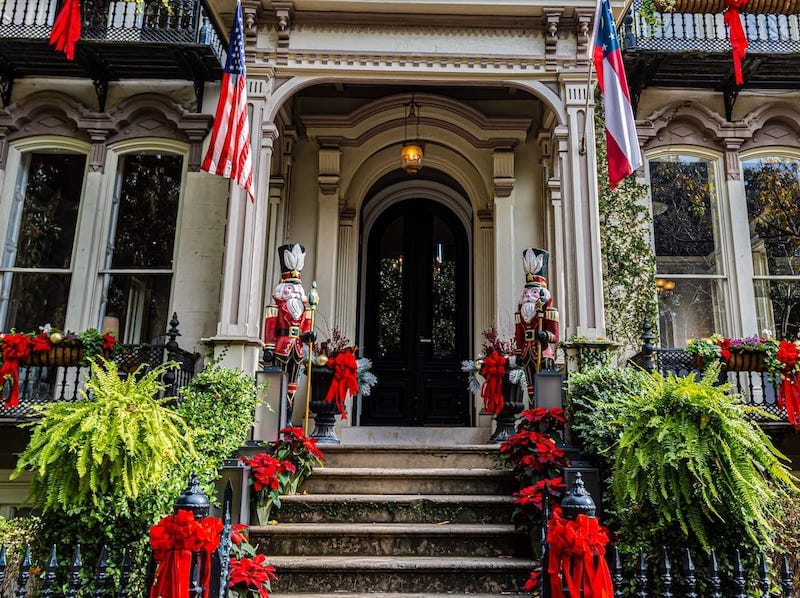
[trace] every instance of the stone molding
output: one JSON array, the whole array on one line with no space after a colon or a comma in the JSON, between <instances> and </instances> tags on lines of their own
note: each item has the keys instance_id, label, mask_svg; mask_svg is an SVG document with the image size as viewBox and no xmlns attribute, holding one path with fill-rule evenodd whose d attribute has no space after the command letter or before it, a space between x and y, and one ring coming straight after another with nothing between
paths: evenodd
<instances>
[{"instance_id":1,"label":"stone molding","mask_svg":"<svg viewBox=\"0 0 800 598\"><path fill-rule=\"evenodd\" d=\"M89 169L93 172L103 172L108 146L116 142L145 137L157 137L185 142L190 146L188 164L190 172L199 170L202 142L210 128L211 116L190 111L170 99L155 93L138 94L125 99L106 112L95 112L67 94L54 91L44 91L34 93L0 111L0 134L3 142L41 135L59 135L92 143ZM0 167L6 166L4 155Z\"/></svg>"}]
</instances>

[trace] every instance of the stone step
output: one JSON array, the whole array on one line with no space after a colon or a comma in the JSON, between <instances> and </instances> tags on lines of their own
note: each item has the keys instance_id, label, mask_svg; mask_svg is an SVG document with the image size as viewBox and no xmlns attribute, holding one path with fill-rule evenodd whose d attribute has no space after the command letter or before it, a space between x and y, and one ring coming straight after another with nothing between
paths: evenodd
<instances>
[{"instance_id":1,"label":"stone step","mask_svg":"<svg viewBox=\"0 0 800 598\"><path fill-rule=\"evenodd\" d=\"M260 551L272 558L278 556L343 556L347 555L376 557L409 556L443 557L457 554L486 557L524 557L530 553L530 540L527 535L516 530L513 525L449 524L355 524L347 523L303 524L284 524L250 528L251 537L258 543Z\"/></svg>"},{"instance_id":2,"label":"stone step","mask_svg":"<svg viewBox=\"0 0 800 598\"><path fill-rule=\"evenodd\" d=\"M356 523L471 523L502 524L510 522L513 510L513 497L509 495L432 495L328 494L300 494L281 498L282 507L271 516L280 522L295 523L334 523L345 521Z\"/></svg>"},{"instance_id":3,"label":"stone step","mask_svg":"<svg viewBox=\"0 0 800 598\"><path fill-rule=\"evenodd\" d=\"M456 495L497 494L510 496L519 487L510 471L478 468L472 469L442 468L330 468L322 467L314 469L312 475L303 482L299 491L311 494L446 494Z\"/></svg>"},{"instance_id":4,"label":"stone step","mask_svg":"<svg viewBox=\"0 0 800 598\"><path fill-rule=\"evenodd\" d=\"M372 593L389 592L399 593L500 594L507 592L519 593L531 571L538 565L535 561L526 559L470 557L365 557L343 556L334 557L316 556L270 557L270 563L276 567L278 579L271 584L275 593L286 592L324 593L363 592L368 588Z\"/></svg>"},{"instance_id":5,"label":"stone step","mask_svg":"<svg viewBox=\"0 0 800 598\"><path fill-rule=\"evenodd\" d=\"M410 468L472 468L501 469L505 468L499 457L499 445L467 445L457 446L411 445L394 446L386 445L331 445L320 447L324 454L326 467L372 467L387 468L391 467Z\"/></svg>"},{"instance_id":6,"label":"stone step","mask_svg":"<svg viewBox=\"0 0 800 598\"><path fill-rule=\"evenodd\" d=\"M342 445L352 445L393 446L411 445L422 446L435 445L451 447L462 445L486 445L492 431L486 428L464 427L406 427L384 426L349 426L337 429Z\"/></svg>"},{"instance_id":7,"label":"stone step","mask_svg":"<svg viewBox=\"0 0 800 598\"><path fill-rule=\"evenodd\" d=\"M367 592L342 592L320 593L310 593L296 592L280 593L270 592L270 598L453 598L454 594L450 593L405 593L391 592L387 593L381 592L377 593ZM506 592L494 594L468 594L469 598L530 598L530 593L515 593Z\"/></svg>"}]
</instances>

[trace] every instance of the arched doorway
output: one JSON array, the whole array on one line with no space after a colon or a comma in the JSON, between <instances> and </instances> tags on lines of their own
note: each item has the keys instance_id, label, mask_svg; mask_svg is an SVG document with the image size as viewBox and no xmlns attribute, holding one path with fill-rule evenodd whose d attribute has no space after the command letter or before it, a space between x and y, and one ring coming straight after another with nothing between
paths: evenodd
<instances>
[{"instance_id":1,"label":"arched doorway","mask_svg":"<svg viewBox=\"0 0 800 598\"><path fill-rule=\"evenodd\" d=\"M388 201L382 201L380 210L365 226L364 250L363 354L370 357L379 383L372 396L361 399L360 425L422 426L429 425L468 426L471 422L470 398L460 364L469 351L470 291L469 236L463 213L423 192L416 197L407 191Z\"/></svg>"}]
</instances>

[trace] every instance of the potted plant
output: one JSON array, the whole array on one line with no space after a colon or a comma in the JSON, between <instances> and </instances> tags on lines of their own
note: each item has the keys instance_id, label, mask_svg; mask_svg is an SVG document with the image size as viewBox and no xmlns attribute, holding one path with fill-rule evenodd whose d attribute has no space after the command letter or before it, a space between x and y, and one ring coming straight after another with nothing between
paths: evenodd
<instances>
[{"instance_id":1,"label":"potted plant","mask_svg":"<svg viewBox=\"0 0 800 598\"><path fill-rule=\"evenodd\" d=\"M523 407L524 389L528 386L524 371L518 364L514 354L516 346L514 338L501 340L497 328L493 327L482 332L483 340L481 352L475 360L466 360L462 362L462 371L468 372L470 392L480 392L483 399L485 412L495 415L496 428L488 443L501 443L513 436L516 430L516 420ZM482 384L478 379L478 375L484 379Z\"/></svg>"},{"instance_id":2,"label":"potted plant","mask_svg":"<svg viewBox=\"0 0 800 598\"><path fill-rule=\"evenodd\" d=\"M241 524L235 524L231 530L231 557L229 565L229 572L228 585L232 594L239 598L268 598L271 590L271 581L276 580L275 567L268 563L266 555L257 554L255 547L251 545L249 539L248 526Z\"/></svg>"},{"instance_id":3,"label":"potted plant","mask_svg":"<svg viewBox=\"0 0 800 598\"><path fill-rule=\"evenodd\" d=\"M80 333L68 332L64 333L47 325L41 327L39 332L18 332L0 333L0 380L9 384L8 396L4 404L4 408L16 408L19 404L19 365L63 367L87 366L91 360L101 355L105 357L110 356L117 342L116 338L108 332L102 333L96 329L90 328Z\"/></svg>"},{"instance_id":4,"label":"potted plant","mask_svg":"<svg viewBox=\"0 0 800 598\"><path fill-rule=\"evenodd\" d=\"M358 394L369 397L372 388L378 380L370 371L372 364L368 358L357 358L358 345L352 345L350 339L343 335L337 327L333 327L330 338L315 346L311 376L311 391L310 410L314 413L315 428L310 436L322 444L341 444L334 428L337 414L347 420L345 405L347 399Z\"/></svg>"},{"instance_id":5,"label":"potted plant","mask_svg":"<svg viewBox=\"0 0 800 598\"><path fill-rule=\"evenodd\" d=\"M765 356L769 346L776 342L766 337L753 336L739 339L728 338L715 334L708 338L702 339L691 339L687 346L686 352L694 356L695 366L699 369L704 369L710 366L713 362L722 361L727 371L763 371L765 362Z\"/></svg>"}]
</instances>

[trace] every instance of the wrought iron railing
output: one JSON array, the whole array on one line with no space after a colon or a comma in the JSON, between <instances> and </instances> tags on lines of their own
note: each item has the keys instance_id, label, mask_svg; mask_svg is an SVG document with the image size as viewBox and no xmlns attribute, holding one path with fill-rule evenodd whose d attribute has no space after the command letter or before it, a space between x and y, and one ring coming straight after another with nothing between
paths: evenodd
<instances>
[{"instance_id":1,"label":"wrought iron railing","mask_svg":"<svg viewBox=\"0 0 800 598\"><path fill-rule=\"evenodd\" d=\"M89 374L89 368L81 365L72 365L64 367L46 366L31 366L19 364L19 406L14 408L0 408L0 420L21 420L35 416L35 410L31 407L58 401L74 401L80 398L84 382ZM131 375L143 364L145 371L168 361L178 362L178 368L167 372L161 380L165 387L162 396L175 396L180 388L188 384L194 376L198 355L180 348L175 339L180 336L176 314L170 322L171 327L162 343L132 345L128 344L118 345L113 358L121 375Z\"/></svg>"},{"instance_id":2,"label":"wrought iron railing","mask_svg":"<svg viewBox=\"0 0 800 598\"><path fill-rule=\"evenodd\" d=\"M166 4L159 0L143 0L139 6L136 2L101 0L84 0L81 4L82 25L81 39L85 41L126 42L144 42L187 45L194 44L210 46L217 57L222 63L225 50L222 40L212 23L205 7L200 0L167 0ZM0 0L0 38L43 39L48 38L60 6L59 0Z\"/></svg>"},{"instance_id":3,"label":"wrought iron railing","mask_svg":"<svg viewBox=\"0 0 800 598\"><path fill-rule=\"evenodd\" d=\"M655 13L657 22L654 26L645 21L641 11L643 0L634 0L622 26L623 49L628 50L681 51L730 52L729 36L721 13ZM776 53L783 54L800 52L800 14L750 14L742 13L742 21L749 45L748 53Z\"/></svg>"}]
</instances>

